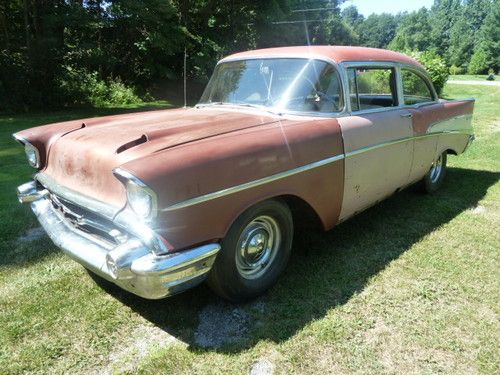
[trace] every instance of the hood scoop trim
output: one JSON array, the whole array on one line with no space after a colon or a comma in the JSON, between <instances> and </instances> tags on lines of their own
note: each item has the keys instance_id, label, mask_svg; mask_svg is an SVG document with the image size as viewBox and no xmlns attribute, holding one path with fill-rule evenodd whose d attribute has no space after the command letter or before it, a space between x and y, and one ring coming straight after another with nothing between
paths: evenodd
<instances>
[{"instance_id":1,"label":"hood scoop trim","mask_svg":"<svg viewBox=\"0 0 500 375\"><path fill-rule=\"evenodd\" d=\"M145 143L148 141L148 137L144 134L142 136L138 138L128 142L124 144L117 148L116 153L117 154L119 154L127 150L137 146L141 144Z\"/></svg>"},{"instance_id":2,"label":"hood scoop trim","mask_svg":"<svg viewBox=\"0 0 500 375\"><path fill-rule=\"evenodd\" d=\"M83 123L80 125L81 126L74 129L72 129L64 133L59 137L61 138L67 136L69 134L82 129L86 128L86 124L84 123Z\"/></svg>"}]
</instances>

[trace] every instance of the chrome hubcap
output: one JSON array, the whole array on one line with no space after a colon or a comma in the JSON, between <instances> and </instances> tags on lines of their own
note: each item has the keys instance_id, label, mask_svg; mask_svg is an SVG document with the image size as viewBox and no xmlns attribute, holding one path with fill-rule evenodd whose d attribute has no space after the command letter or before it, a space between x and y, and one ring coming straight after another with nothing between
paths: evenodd
<instances>
[{"instance_id":1,"label":"chrome hubcap","mask_svg":"<svg viewBox=\"0 0 500 375\"><path fill-rule=\"evenodd\" d=\"M274 259L281 243L281 233L276 220L269 216L259 216L248 224L244 229L241 234L237 244L236 261L237 270L241 276L247 279L254 279L260 277L268 270Z\"/></svg>"},{"instance_id":2,"label":"chrome hubcap","mask_svg":"<svg viewBox=\"0 0 500 375\"><path fill-rule=\"evenodd\" d=\"M433 164L430 171L430 179L432 183L434 183L438 181L442 172L443 166L443 159L441 154L438 159Z\"/></svg>"}]
</instances>

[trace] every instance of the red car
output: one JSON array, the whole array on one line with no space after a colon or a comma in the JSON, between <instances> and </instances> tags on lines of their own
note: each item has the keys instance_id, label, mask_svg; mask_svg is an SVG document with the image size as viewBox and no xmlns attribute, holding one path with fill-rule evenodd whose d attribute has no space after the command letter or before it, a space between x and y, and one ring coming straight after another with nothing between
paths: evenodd
<instances>
[{"instance_id":1,"label":"red car","mask_svg":"<svg viewBox=\"0 0 500 375\"><path fill-rule=\"evenodd\" d=\"M474 100L439 100L425 69L414 59L392 51L355 47L315 46L266 49L234 54L219 61L200 101L195 107L77 120L37 127L13 135L24 146L30 165L37 169L34 180L18 187L19 201L28 203L55 244L89 270L142 297L156 299L180 292L206 279L217 293L230 300L241 300L257 296L272 286L284 269L291 253L294 225L301 216L313 215L326 230L409 185L418 182L428 193L437 190L445 177L447 155L463 153L473 138L471 123Z\"/></svg>"}]
</instances>

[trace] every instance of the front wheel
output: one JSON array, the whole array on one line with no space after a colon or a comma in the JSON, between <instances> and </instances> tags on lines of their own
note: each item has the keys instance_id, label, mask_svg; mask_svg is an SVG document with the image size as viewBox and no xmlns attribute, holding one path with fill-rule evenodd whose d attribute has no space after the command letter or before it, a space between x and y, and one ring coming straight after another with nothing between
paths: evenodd
<instances>
[{"instance_id":1,"label":"front wheel","mask_svg":"<svg viewBox=\"0 0 500 375\"><path fill-rule=\"evenodd\" d=\"M218 255L208 278L208 283L211 288L222 297L232 301L240 301L253 298L263 293L275 284L279 276L283 271L288 261L291 250L293 234L293 224L291 212L286 204L277 200L270 200L261 203L245 211L232 225L226 237L222 242L222 248Z\"/></svg>"},{"instance_id":2,"label":"front wheel","mask_svg":"<svg viewBox=\"0 0 500 375\"><path fill-rule=\"evenodd\" d=\"M443 183L446 172L447 157L447 153L443 152L432 165L429 171L424 177L422 181L422 188L424 192L429 193L434 193Z\"/></svg>"}]
</instances>

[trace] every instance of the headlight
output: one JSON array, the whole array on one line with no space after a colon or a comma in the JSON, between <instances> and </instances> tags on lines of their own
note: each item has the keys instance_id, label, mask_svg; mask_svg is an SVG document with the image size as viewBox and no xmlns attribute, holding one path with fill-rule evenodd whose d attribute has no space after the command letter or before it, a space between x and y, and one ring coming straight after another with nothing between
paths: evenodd
<instances>
[{"instance_id":1,"label":"headlight","mask_svg":"<svg viewBox=\"0 0 500 375\"><path fill-rule=\"evenodd\" d=\"M138 185L134 182L128 180L126 186L128 201L131 207L136 214L142 218L146 218L150 216L152 212L153 208L153 198L147 189L143 187Z\"/></svg>"},{"instance_id":2,"label":"headlight","mask_svg":"<svg viewBox=\"0 0 500 375\"><path fill-rule=\"evenodd\" d=\"M30 165L35 168L39 168L40 166L40 155L38 149L31 144L23 137L16 135L18 134L12 134L13 138L24 146L26 156Z\"/></svg>"},{"instance_id":3,"label":"headlight","mask_svg":"<svg viewBox=\"0 0 500 375\"><path fill-rule=\"evenodd\" d=\"M40 164L39 152L38 151L35 147L28 143L26 143L25 146L25 151L28 161L28 162L31 166L35 168L39 168Z\"/></svg>"},{"instance_id":4,"label":"headlight","mask_svg":"<svg viewBox=\"0 0 500 375\"><path fill-rule=\"evenodd\" d=\"M156 194L144 183L129 172L121 168L117 168L113 172L124 184L126 189L128 202L133 211L140 217L144 219L153 217L156 213L156 207L157 201Z\"/></svg>"}]
</instances>

